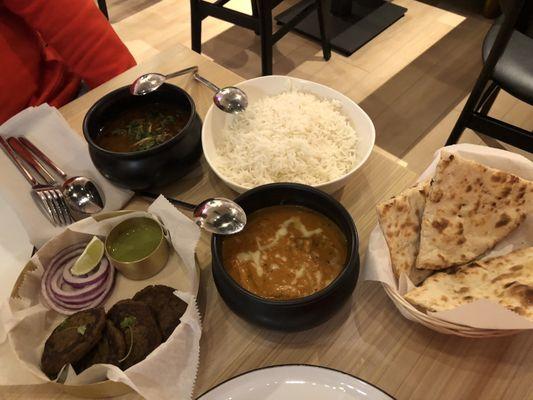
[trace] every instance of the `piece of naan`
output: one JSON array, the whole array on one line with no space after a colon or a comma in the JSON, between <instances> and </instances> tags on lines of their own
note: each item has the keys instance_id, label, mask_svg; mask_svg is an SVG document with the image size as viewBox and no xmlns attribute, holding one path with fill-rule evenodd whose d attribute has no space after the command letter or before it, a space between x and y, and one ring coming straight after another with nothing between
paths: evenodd
<instances>
[{"instance_id":1,"label":"piece of naan","mask_svg":"<svg viewBox=\"0 0 533 400\"><path fill-rule=\"evenodd\" d=\"M429 186L429 180L407 189L398 195L383 203L377 206L378 219L389 249L393 271L397 280L402 272L406 274L415 285L419 283L429 276L430 272L416 269L415 263L419 247L421 220L426 201L426 196Z\"/></svg>"},{"instance_id":2,"label":"piece of naan","mask_svg":"<svg viewBox=\"0 0 533 400\"><path fill-rule=\"evenodd\" d=\"M410 303L423 310L435 312L453 309L461 305L480 299L485 299L499 303L508 309L533 321L533 247L526 247L502 256L475 262L454 268L449 271L436 273L425 280L422 285L411 290L404 296Z\"/></svg>"},{"instance_id":3,"label":"piece of naan","mask_svg":"<svg viewBox=\"0 0 533 400\"><path fill-rule=\"evenodd\" d=\"M522 223L528 214L533 211L533 182L522 179L512 174L493 169L456 155L443 152L428 194L422 222L419 252L416 263L416 268L435 270L444 269L453 266L465 264L477 258L492 248Z\"/></svg>"}]
</instances>

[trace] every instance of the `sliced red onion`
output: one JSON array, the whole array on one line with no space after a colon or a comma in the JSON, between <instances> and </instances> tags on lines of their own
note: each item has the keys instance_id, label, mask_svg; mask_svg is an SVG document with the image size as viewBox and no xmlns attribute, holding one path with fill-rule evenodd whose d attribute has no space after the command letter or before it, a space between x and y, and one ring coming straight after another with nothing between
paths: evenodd
<instances>
[{"instance_id":1,"label":"sliced red onion","mask_svg":"<svg viewBox=\"0 0 533 400\"><path fill-rule=\"evenodd\" d=\"M48 267L45 268L43 276L41 280L41 290L44 291L46 286L50 280L53 273L65 263L74 258L79 256L83 251L84 245L80 244L81 245L76 245L70 246L66 248L61 251L55 256L52 259L49 263Z\"/></svg>"},{"instance_id":2,"label":"sliced red onion","mask_svg":"<svg viewBox=\"0 0 533 400\"><path fill-rule=\"evenodd\" d=\"M103 258L100 262L95 272L91 274L80 276L76 276L72 275L71 270L73 265L75 261L68 266L64 268L62 276L64 281L71 286L75 288L81 288L99 281L105 278L105 274L107 273L109 264L107 258Z\"/></svg>"},{"instance_id":3,"label":"sliced red onion","mask_svg":"<svg viewBox=\"0 0 533 400\"><path fill-rule=\"evenodd\" d=\"M60 304L64 306L71 305L76 305L86 303L91 301L95 299L100 296L103 290L103 285L104 281L102 283L97 285L94 290L89 293L78 295L74 295L68 298L58 296L52 289L50 292L50 296L54 299Z\"/></svg>"},{"instance_id":4,"label":"sliced red onion","mask_svg":"<svg viewBox=\"0 0 533 400\"><path fill-rule=\"evenodd\" d=\"M70 246L62 250L54 256L45 270L41 282L41 291L48 306L52 309L62 314L70 315L76 312L84 309L96 307L102 304L105 300L110 292L114 282L114 269L106 258L103 258L96 272L90 275L83 277L75 277L70 273L70 269L76 260L82 253L88 243L83 243ZM69 281L73 278L75 284L65 281L65 275L69 277Z\"/></svg>"},{"instance_id":5,"label":"sliced red onion","mask_svg":"<svg viewBox=\"0 0 533 400\"><path fill-rule=\"evenodd\" d=\"M50 287L53 294L57 297L63 299L75 298L86 295L90 295L92 292L100 287L100 283L98 282L86 286L82 288L74 288L70 286L72 290L68 291L63 289L64 284L66 287L67 285L63 280L62 271L63 270L59 269L53 274ZM68 264L63 268L68 268Z\"/></svg>"},{"instance_id":6,"label":"sliced red onion","mask_svg":"<svg viewBox=\"0 0 533 400\"><path fill-rule=\"evenodd\" d=\"M113 285L114 281L114 274L112 273L108 275L108 276L103 285L103 289L100 295L96 298L83 303L74 305L63 302L58 299L54 299L47 291L45 298L50 304L51 308L63 314L70 315L74 313L85 309L97 307L103 303L109 294Z\"/></svg>"}]
</instances>

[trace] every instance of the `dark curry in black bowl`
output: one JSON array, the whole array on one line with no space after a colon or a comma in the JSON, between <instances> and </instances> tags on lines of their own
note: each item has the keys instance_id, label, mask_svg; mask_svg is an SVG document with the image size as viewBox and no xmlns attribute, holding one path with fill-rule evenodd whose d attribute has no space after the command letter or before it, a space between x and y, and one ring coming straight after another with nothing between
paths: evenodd
<instances>
[{"instance_id":1,"label":"dark curry in black bowl","mask_svg":"<svg viewBox=\"0 0 533 400\"><path fill-rule=\"evenodd\" d=\"M147 150L152 148L169 140L178 134L185 126L189 118L189 111L177 109L173 104L156 102L152 104L146 105L142 104L123 111L114 118L104 124L94 140L97 145L109 151L125 153Z\"/></svg>"},{"instance_id":2,"label":"dark curry in black bowl","mask_svg":"<svg viewBox=\"0 0 533 400\"><path fill-rule=\"evenodd\" d=\"M83 123L83 131L89 146L89 153L96 168L108 179L121 186L135 190L142 190L154 186L166 185L180 178L191 170L201 154L201 121L196 112L195 105L191 97L181 88L166 83L156 91L144 96L132 96L127 85L108 94L95 103L88 112Z\"/></svg>"}]
</instances>

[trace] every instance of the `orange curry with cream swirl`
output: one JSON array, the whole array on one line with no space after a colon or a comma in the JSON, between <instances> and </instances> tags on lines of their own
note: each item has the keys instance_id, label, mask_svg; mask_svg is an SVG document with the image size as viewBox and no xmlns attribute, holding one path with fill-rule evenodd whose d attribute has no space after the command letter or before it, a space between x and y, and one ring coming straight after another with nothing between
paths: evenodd
<instances>
[{"instance_id":1,"label":"orange curry with cream swirl","mask_svg":"<svg viewBox=\"0 0 533 400\"><path fill-rule=\"evenodd\" d=\"M246 228L240 233L224 238L222 246L223 265L234 280L245 289L261 297L278 300L287 300L308 296L328 286L339 274L345 265L347 256L347 240L338 226L328 218L308 208L298 206L284 205L265 208L249 214Z\"/></svg>"}]
</instances>

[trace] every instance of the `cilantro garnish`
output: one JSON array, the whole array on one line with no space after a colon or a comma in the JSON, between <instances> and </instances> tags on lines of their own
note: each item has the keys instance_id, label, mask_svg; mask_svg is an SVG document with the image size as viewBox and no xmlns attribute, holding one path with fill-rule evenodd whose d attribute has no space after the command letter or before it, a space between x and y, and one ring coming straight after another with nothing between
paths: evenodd
<instances>
[{"instance_id":1,"label":"cilantro garnish","mask_svg":"<svg viewBox=\"0 0 533 400\"><path fill-rule=\"evenodd\" d=\"M87 327L87 325L82 325L77 327L77 331L80 335L84 335L86 331Z\"/></svg>"},{"instance_id":2,"label":"cilantro garnish","mask_svg":"<svg viewBox=\"0 0 533 400\"><path fill-rule=\"evenodd\" d=\"M132 316L127 316L123 318L123 319L120 323L120 328L124 330L128 329L130 336L130 345L127 354L121 359L117 361L122 362L128 358L132 350L133 346L133 335L132 330L131 328L135 325L136 321L136 317Z\"/></svg>"},{"instance_id":3,"label":"cilantro garnish","mask_svg":"<svg viewBox=\"0 0 533 400\"><path fill-rule=\"evenodd\" d=\"M123 319L120 324L120 326L122 329L126 329L132 327L136 322L136 317L132 316L128 316L124 318Z\"/></svg>"}]
</instances>

